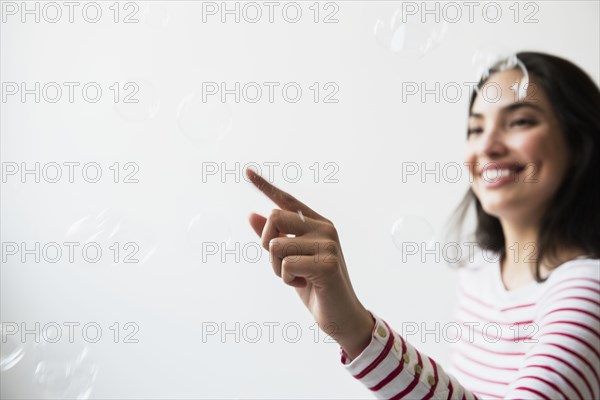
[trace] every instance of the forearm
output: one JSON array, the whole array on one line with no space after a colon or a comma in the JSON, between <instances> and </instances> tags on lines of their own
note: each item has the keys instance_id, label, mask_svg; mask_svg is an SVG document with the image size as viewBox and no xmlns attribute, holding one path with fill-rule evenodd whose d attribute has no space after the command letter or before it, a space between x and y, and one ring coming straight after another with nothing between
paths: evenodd
<instances>
[{"instance_id":1,"label":"forearm","mask_svg":"<svg viewBox=\"0 0 600 400\"><path fill-rule=\"evenodd\" d=\"M336 338L338 343L348 356L351 359L357 358L371 342L374 328L376 323L374 318L368 310L364 309L359 318L357 318L357 323L355 328L349 330L348 334L343 334Z\"/></svg>"}]
</instances>

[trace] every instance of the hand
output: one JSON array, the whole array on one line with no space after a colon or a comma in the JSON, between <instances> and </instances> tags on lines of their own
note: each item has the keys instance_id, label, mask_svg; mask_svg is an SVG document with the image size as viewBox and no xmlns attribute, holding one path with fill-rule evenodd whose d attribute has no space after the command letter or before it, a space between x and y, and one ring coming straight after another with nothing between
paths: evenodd
<instances>
[{"instance_id":1,"label":"hand","mask_svg":"<svg viewBox=\"0 0 600 400\"><path fill-rule=\"evenodd\" d=\"M251 170L246 168L246 174L253 184L282 209L273 209L268 219L253 212L248 220L262 242L262 246L269 251L273 269L276 275L282 278L283 282L295 288L299 296L321 329L337 341L351 358L357 357L370 342L374 321L369 311L364 308L355 294L350 281L336 229L331 221L323 217L289 194L277 188ZM287 237L289 233L295 237Z\"/></svg>"}]
</instances>

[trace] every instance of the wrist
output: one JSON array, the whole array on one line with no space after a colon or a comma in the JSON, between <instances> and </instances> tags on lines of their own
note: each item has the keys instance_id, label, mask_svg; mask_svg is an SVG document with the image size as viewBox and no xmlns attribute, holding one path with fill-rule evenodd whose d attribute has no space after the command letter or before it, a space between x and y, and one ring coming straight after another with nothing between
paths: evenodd
<instances>
[{"instance_id":1,"label":"wrist","mask_svg":"<svg viewBox=\"0 0 600 400\"><path fill-rule=\"evenodd\" d=\"M370 343L372 339L373 330L376 322L372 314L364 308L361 317L357 319L357 323L354 328L350 330L347 334L337 340L339 344L350 359L354 359L359 356Z\"/></svg>"}]
</instances>

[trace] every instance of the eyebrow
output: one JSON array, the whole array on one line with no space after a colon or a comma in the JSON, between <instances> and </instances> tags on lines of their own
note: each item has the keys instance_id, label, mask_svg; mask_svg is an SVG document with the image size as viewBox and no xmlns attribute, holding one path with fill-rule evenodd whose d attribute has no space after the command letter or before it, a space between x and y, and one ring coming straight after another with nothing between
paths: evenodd
<instances>
[{"instance_id":1,"label":"eyebrow","mask_svg":"<svg viewBox=\"0 0 600 400\"><path fill-rule=\"evenodd\" d=\"M505 113L513 112L519 109L524 108L530 108L540 112L543 114L545 113L543 109L539 106L533 103L526 103L520 102L522 103L513 103L509 105L502 108L500 112ZM470 118L483 118L483 114L477 113L472 113L472 111L469 115Z\"/></svg>"}]
</instances>

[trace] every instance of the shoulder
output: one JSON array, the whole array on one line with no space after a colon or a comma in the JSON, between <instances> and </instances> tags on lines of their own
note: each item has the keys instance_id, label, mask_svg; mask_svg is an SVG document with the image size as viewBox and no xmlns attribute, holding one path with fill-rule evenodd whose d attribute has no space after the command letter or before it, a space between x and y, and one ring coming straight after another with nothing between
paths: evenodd
<instances>
[{"instance_id":1,"label":"shoulder","mask_svg":"<svg viewBox=\"0 0 600 400\"><path fill-rule=\"evenodd\" d=\"M568 261L555 268L550 274L547 280L548 291L558 287L571 287L575 288L588 287L598 288L600 284L600 259L586 258L577 258Z\"/></svg>"},{"instance_id":2,"label":"shoulder","mask_svg":"<svg viewBox=\"0 0 600 400\"><path fill-rule=\"evenodd\" d=\"M580 257L567 261L555 268L551 275L551 278L561 277L564 275L590 275L593 277L598 277L600 273L600 259L594 258L583 257Z\"/></svg>"},{"instance_id":3,"label":"shoulder","mask_svg":"<svg viewBox=\"0 0 600 400\"><path fill-rule=\"evenodd\" d=\"M552 271L546 282L546 287L539 303L539 310L543 321L558 320L563 324L576 325L585 328L581 323L592 329L587 329L600 338L600 332L598 328L600 308L600 259L580 258L565 262Z\"/></svg>"}]
</instances>

